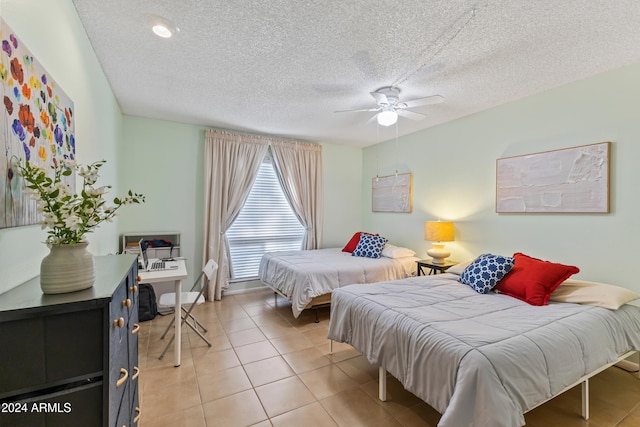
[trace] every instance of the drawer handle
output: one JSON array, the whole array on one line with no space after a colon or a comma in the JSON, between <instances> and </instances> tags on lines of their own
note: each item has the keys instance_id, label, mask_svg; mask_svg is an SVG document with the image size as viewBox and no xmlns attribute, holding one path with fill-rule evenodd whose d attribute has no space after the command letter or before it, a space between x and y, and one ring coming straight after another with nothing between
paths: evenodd
<instances>
[{"instance_id":1,"label":"drawer handle","mask_svg":"<svg viewBox=\"0 0 640 427\"><path fill-rule=\"evenodd\" d=\"M127 380L128 376L128 372L125 368L121 368L120 370L120 374L123 375L116 383L116 387L119 387Z\"/></svg>"},{"instance_id":2,"label":"drawer handle","mask_svg":"<svg viewBox=\"0 0 640 427\"><path fill-rule=\"evenodd\" d=\"M120 328L124 327L125 322L123 317L120 317L120 318L113 321L113 325L114 327L118 327Z\"/></svg>"},{"instance_id":3,"label":"drawer handle","mask_svg":"<svg viewBox=\"0 0 640 427\"><path fill-rule=\"evenodd\" d=\"M131 307L132 304L131 299L128 298L122 301L122 307Z\"/></svg>"},{"instance_id":4,"label":"drawer handle","mask_svg":"<svg viewBox=\"0 0 640 427\"><path fill-rule=\"evenodd\" d=\"M136 407L135 410L137 414L134 418L133 421L133 422L137 424L139 422L141 415L141 411L140 407Z\"/></svg>"},{"instance_id":5,"label":"drawer handle","mask_svg":"<svg viewBox=\"0 0 640 427\"><path fill-rule=\"evenodd\" d=\"M134 334L138 333L140 329L140 325L136 323L135 323L133 328L131 332L133 334Z\"/></svg>"},{"instance_id":6,"label":"drawer handle","mask_svg":"<svg viewBox=\"0 0 640 427\"><path fill-rule=\"evenodd\" d=\"M140 371L140 369L136 366L134 366L133 371L134 369L134 373L132 377L132 381L136 380L139 375Z\"/></svg>"},{"instance_id":7,"label":"drawer handle","mask_svg":"<svg viewBox=\"0 0 640 427\"><path fill-rule=\"evenodd\" d=\"M134 285L129 288L130 290L130 292L135 293L138 291L138 287L135 285ZM139 283L140 280L140 276L136 277L136 279Z\"/></svg>"}]
</instances>

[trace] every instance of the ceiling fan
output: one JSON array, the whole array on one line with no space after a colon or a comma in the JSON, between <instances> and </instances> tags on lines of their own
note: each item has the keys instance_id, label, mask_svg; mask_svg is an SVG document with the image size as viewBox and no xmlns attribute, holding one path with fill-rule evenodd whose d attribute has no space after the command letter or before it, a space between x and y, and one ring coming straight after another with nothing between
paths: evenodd
<instances>
[{"instance_id":1,"label":"ceiling fan","mask_svg":"<svg viewBox=\"0 0 640 427\"><path fill-rule=\"evenodd\" d=\"M402 102L399 101L400 88L393 86L387 86L370 93L378 104L377 108L335 111L336 113L349 112L378 112L375 116L379 125L388 126L395 124L399 116L415 120L422 120L427 116L408 110L412 108L440 103L444 102L444 98L439 95L435 95Z\"/></svg>"}]
</instances>

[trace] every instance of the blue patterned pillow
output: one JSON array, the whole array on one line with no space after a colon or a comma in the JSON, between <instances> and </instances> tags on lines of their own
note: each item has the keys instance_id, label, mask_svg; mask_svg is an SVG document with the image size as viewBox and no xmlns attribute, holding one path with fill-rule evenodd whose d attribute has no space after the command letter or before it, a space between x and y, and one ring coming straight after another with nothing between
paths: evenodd
<instances>
[{"instance_id":1,"label":"blue patterned pillow","mask_svg":"<svg viewBox=\"0 0 640 427\"><path fill-rule=\"evenodd\" d=\"M371 258L380 258L383 248L388 240L384 237L367 234L362 233L360 240L356 248L352 253L352 256L366 257Z\"/></svg>"},{"instance_id":2,"label":"blue patterned pillow","mask_svg":"<svg viewBox=\"0 0 640 427\"><path fill-rule=\"evenodd\" d=\"M461 274L458 281L469 286L479 293L485 294L492 290L503 277L510 271L514 264L514 258L490 254L482 254L471 263Z\"/></svg>"}]
</instances>

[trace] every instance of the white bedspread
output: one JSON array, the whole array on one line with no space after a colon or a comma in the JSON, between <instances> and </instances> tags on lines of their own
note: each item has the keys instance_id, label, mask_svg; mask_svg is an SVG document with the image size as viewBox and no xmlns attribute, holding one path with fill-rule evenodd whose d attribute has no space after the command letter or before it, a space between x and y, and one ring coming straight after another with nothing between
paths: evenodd
<instances>
[{"instance_id":1,"label":"white bedspread","mask_svg":"<svg viewBox=\"0 0 640 427\"><path fill-rule=\"evenodd\" d=\"M564 303L553 303L547 306L535 307L511 297L492 293L483 295L458 282L453 274L442 274L363 286L357 285L336 290L332 296L329 338L350 344L375 364L384 367L408 389L442 414L439 427L481 426L486 427L511 427L524 425L524 413L559 393L593 371L617 360L618 356L628 351L640 349L640 308L626 304L616 311L592 306Z\"/></svg>"},{"instance_id":2,"label":"white bedspread","mask_svg":"<svg viewBox=\"0 0 640 427\"><path fill-rule=\"evenodd\" d=\"M315 250L274 252L266 253L262 258L259 270L259 277L264 283L280 292L291 300L293 313L296 318L314 297L330 293L335 289L346 285L371 283L410 277L416 275L416 257L406 257L393 259L384 257L377 259L353 256L349 253L341 251L341 247Z\"/></svg>"}]
</instances>

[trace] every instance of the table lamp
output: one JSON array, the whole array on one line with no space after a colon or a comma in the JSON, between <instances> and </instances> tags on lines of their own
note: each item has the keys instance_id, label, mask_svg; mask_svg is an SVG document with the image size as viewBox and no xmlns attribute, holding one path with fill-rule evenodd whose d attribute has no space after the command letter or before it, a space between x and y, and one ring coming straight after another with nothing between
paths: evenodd
<instances>
[{"instance_id":1,"label":"table lamp","mask_svg":"<svg viewBox=\"0 0 640 427\"><path fill-rule=\"evenodd\" d=\"M425 223L424 236L425 240L434 242L431 248L427 250L427 254L432 257L432 264L444 264L446 258L450 256L450 252L446 251L442 242L454 241L454 226L453 222L443 221L427 221Z\"/></svg>"}]
</instances>

